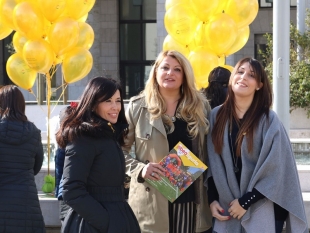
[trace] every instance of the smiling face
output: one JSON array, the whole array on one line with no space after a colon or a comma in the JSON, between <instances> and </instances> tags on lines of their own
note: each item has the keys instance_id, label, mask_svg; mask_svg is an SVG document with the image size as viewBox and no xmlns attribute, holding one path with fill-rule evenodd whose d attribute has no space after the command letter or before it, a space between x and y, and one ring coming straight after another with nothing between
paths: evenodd
<instances>
[{"instance_id":1,"label":"smiling face","mask_svg":"<svg viewBox=\"0 0 310 233\"><path fill-rule=\"evenodd\" d=\"M121 99L120 92L118 89L111 98L104 101L100 103L99 104L96 109L96 114L102 118L114 124L117 122L119 113L121 110Z\"/></svg>"},{"instance_id":2,"label":"smiling face","mask_svg":"<svg viewBox=\"0 0 310 233\"><path fill-rule=\"evenodd\" d=\"M176 59L169 56L166 56L163 60L159 65L157 69L156 75L156 79L159 86L159 89L179 90L183 82L183 70L180 64Z\"/></svg>"},{"instance_id":3,"label":"smiling face","mask_svg":"<svg viewBox=\"0 0 310 233\"><path fill-rule=\"evenodd\" d=\"M257 91L263 85L262 83L258 83L256 79L256 75L248 62L245 62L238 68L235 74L232 79L231 86L232 84L232 89L236 97L245 97L253 99L256 90Z\"/></svg>"}]
</instances>

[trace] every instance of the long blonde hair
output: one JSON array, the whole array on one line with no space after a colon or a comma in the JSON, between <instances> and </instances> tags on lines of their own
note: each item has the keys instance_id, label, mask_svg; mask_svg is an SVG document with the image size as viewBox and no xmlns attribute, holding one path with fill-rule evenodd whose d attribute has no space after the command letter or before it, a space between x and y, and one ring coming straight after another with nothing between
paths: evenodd
<instances>
[{"instance_id":1,"label":"long blonde hair","mask_svg":"<svg viewBox=\"0 0 310 233\"><path fill-rule=\"evenodd\" d=\"M164 100L159 91L158 84L156 78L156 73L159 65L165 57L169 56L177 60L181 66L184 72L183 83L180 90L181 96L178 107L177 111L177 115L181 117L185 121L188 123L188 132L193 138L197 136L200 130L204 130L204 133L207 133L209 124L207 117L208 112L207 111L208 103L204 95L198 91L196 88L193 70L189 62L181 53L171 50L167 50L169 51L164 51L159 54L150 72L145 88L143 92L145 96L145 100L149 111L153 119L159 118L166 112L167 108L166 102Z\"/></svg>"}]
</instances>

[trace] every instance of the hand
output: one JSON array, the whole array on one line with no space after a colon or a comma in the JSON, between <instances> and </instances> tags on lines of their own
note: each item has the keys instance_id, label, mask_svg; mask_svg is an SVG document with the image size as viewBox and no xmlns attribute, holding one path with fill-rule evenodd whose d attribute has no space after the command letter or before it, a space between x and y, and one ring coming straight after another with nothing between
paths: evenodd
<instances>
[{"instance_id":1,"label":"hand","mask_svg":"<svg viewBox=\"0 0 310 233\"><path fill-rule=\"evenodd\" d=\"M142 169L142 173L141 174L142 178L146 179L147 178L151 180L161 180L161 176L165 176L165 170L160 164L156 163L152 163L150 162Z\"/></svg>"},{"instance_id":2,"label":"hand","mask_svg":"<svg viewBox=\"0 0 310 233\"><path fill-rule=\"evenodd\" d=\"M225 213L225 211L220 205L218 202L219 201L213 201L210 205L210 209L213 217L214 217L220 221L225 221L230 219L230 216L227 216L221 215Z\"/></svg>"},{"instance_id":3,"label":"hand","mask_svg":"<svg viewBox=\"0 0 310 233\"><path fill-rule=\"evenodd\" d=\"M230 204L230 209L229 207L228 211L233 218L238 218L240 220L246 212L246 210L242 208L240 204L239 203L238 199L233 200Z\"/></svg>"}]
</instances>

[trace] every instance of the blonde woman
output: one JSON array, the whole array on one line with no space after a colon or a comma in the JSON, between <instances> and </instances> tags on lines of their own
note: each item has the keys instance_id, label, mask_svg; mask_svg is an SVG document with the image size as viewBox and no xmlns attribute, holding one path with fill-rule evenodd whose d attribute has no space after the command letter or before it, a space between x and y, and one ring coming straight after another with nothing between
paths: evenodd
<instances>
[{"instance_id":1,"label":"blonde woman","mask_svg":"<svg viewBox=\"0 0 310 233\"><path fill-rule=\"evenodd\" d=\"M152 68L144 91L139 95L131 99L126 112L127 120L129 124L129 131L123 149L125 156L127 173L131 178L129 197L128 201L138 220L142 232L175 233L212 232L211 225L211 215L206 200L206 194L203 188L203 180L202 176L193 183L174 203L170 203L161 193L144 181L145 178L159 180L164 174L164 170L158 163L180 140L203 161L206 161L205 137L209 128L209 123L207 119L210 107L204 96L196 90L193 71L189 62L183 55L176 51L164 51L159 54ZM132 144L135 143L135 158L131 157L129 154Z\"/></svg>"}]
</instances>

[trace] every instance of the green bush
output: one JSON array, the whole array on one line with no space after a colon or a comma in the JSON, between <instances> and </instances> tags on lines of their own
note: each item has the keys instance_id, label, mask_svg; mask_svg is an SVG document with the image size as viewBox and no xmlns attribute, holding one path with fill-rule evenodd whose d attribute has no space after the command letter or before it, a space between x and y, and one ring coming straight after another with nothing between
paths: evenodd
<instances>
[{"instance_id":1,"label":"green bush","mask_svg":"<svg viewBox=\"0 0 310 233\"><path fill-rule=\"evenodd\" d=\"M307 8L307 16L305 21L307 28L304 34L301 34L297 29L296 25L291 22L290 29L290 75L289 73L290 81L290 112L297 108L304 108L307 112L307 117L310 118L310 12ZM273 46L273 41L272 34L266 34L264 36L267 40L267 47L265 51L260 50L259 53L263 57L263 61L266 65L265 69L272 82L273 72L273 62L272 58Z\"/></svg>"}]
</instances>

